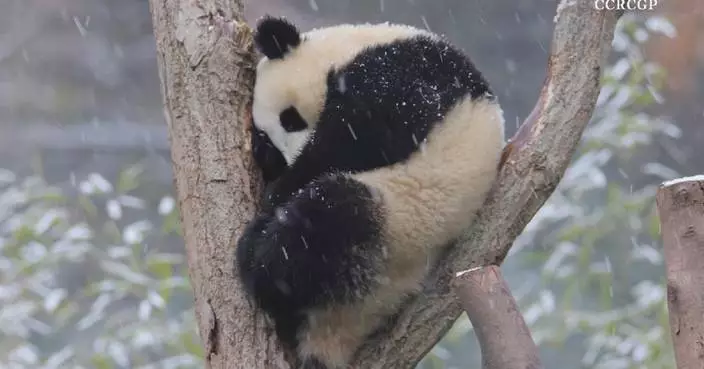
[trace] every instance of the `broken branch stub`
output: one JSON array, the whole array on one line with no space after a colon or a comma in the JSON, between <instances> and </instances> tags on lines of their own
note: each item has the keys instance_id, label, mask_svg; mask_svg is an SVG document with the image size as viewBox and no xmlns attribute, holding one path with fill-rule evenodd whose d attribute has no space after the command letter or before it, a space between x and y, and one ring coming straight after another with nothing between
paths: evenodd
<instances>
[{"instance_id":1,"label":"broken branch stub","mask_svg":"<svg viewBox=\"0 0 704 369\"><path fill-rule=\"evenodd\" d=\"M701 369L704 364L704 191L704 175L693 177L683 178L664 183L658 190L656 197L664 247L667 281L667 298L671 335L678 369Z\"/></svg>"}]
</instances>

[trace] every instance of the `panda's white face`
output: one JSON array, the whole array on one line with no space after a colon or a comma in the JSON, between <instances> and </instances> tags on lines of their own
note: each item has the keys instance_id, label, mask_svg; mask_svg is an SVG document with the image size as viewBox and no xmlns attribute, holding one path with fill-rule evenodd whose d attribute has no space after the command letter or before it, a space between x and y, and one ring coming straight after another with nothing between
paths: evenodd
<instances>
[{"instance_id":1,"label":"panda's white face","mask_svg":"<svg viewBox=\"0 0 704 369\"><path fill-rule=\"evenodd\" d=\"M367 47L390 42L400 39L428 33L408 26L384 24L342 25L312 30L303 34L290 34L297 31L291 26L267 31L259 41L266 42L269 37L269 45L259 45L261 49L266 49L272 57L263 57L257 66L252 109L254 124L268 135L273 144L280 150L289 165L294 161L296 157L313 133L320 114L324 106L327 87L327 74L331 68L342 66ZM283 45L285 50L271 50L272 47L281 48L282 40L297 40L301 41L294 45Z\"/></svg>"},{"instance_id":2,"label":"panda's white face","mask_svg":"<svg viewBox=\"0 0 704 369\"><path fill-rule=\"evenodd\" d=\"M308 140L313 131L319 112L323 105L324 93L319 86L324 86L323 82L317 81L311 70L297 72L310 74L308 78L299 77L293 70L297 70L295 59L277 59L271 60L264 58L259 62L254 90L252 112L254 124L268 135L273 144L281 151L289 166Z\"/></svg>"}]
</instances>

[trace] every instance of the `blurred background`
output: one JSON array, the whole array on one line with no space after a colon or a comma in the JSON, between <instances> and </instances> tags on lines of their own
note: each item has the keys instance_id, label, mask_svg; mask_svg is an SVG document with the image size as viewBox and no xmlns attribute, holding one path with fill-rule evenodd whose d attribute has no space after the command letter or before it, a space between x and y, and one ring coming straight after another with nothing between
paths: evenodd
<instances>
[{"instance_id":1,"label":"blurred background","mask_svg":"<svg viewBox=\"0 0 704 369\"><path fill-rule=\"evenodd\" d=\"M163 115L148 0L4 0L0 17L0 368L201 368L203 355L193 317L192 299L174 203L167 133ZM562 184L518 239L503 269L535 338L547 369L605 368L674 368L665 304L664 269L657 216L654 210L654 190L665 179L704 173L704 24L704 3L700 0L662 0L655 10L628 13L618 25L598 107ZM262 14L286 15L304 29L344 22L402 22L439 32L467 51L492 83L504 107L508 136L513 133L532 108L544 79L556 5L554 0L258 0L249 2L245 16L252 25ZM470 324L463 314L447 337L420 363L419 368L480 368L480 355Z\"/></svg>"}]
</instances>

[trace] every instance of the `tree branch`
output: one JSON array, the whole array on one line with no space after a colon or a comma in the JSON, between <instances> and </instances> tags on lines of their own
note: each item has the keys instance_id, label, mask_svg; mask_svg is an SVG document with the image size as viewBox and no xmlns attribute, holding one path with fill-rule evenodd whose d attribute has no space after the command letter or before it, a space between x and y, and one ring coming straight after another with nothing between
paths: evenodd
<instances>
[{"instance_id":1,"label":"tree branch","mask_svg":"<svg viewBox=\"0 0 704 369\"><path fill-rule=\"evenodd\" d=\"M704 303L704 241L704 175L695 177L684 178L664 183L658 190L656 197L663 241L667 272L667 296L671 334L678 369L701 369L704 362Z\"/></svg>"},{"instance_id":2,"label":"tree branch","mask_svg":"<svg viewBox=\"0 0 704 369\"><path fill-rule=\"evenodd\" d=\"M579 142L582 133L592 114L600 89L601 70L610 51L614 27L619 16L617 12L596 10L591 0L562 0L558 8L546 79L534 111L508 145L504 157L504 163L495 185L472 227L440 263L440 267L419 296L409 303L379 337L365 345L355 361L354 368L391 369L411 368L426 354L449 329L461 312L461 308L450 286L453 273L474 267L501 263L515 239L553 191L564 173Z\"/></svg>"},{"instance_id":3,"label":"tree branch","mask_svg":"<svg viewBox=\"0 0 704 369\"><path fill-rule=\"evenodd\" d=\"M529 330L502 274L499 266L494 265L462 272L454 279L454 288L473 326L480 344L483 364L483 369L539 369L543 367L539 357L539 351L532 338Z\"/></svg>"}]
</instances>

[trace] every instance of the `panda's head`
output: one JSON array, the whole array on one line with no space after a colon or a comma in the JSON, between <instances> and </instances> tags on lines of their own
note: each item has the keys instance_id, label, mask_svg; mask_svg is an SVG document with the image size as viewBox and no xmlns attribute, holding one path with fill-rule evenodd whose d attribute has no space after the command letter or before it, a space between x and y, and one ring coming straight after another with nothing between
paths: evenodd
<instances>
[{"instance_id":1,"label":"panda's head","mask_svg":"<svg viewBox=\"0 0 704 369\"><path fill-rule=\"evenodd\" d=\"M429 33L409 26L388 24L337 25L301 33L296 26L284 19L266 16L257 23L254 40L257 48L264 56L258 63L254 90L252 114L255 126L267 134L272 142L282 153L288 164L292 163L315 129L320 113L324 106L327 87L327 77L329 70L343 67L364 49L371 46L385 44L400 39Z\"/></svg>"}]
</instances>

